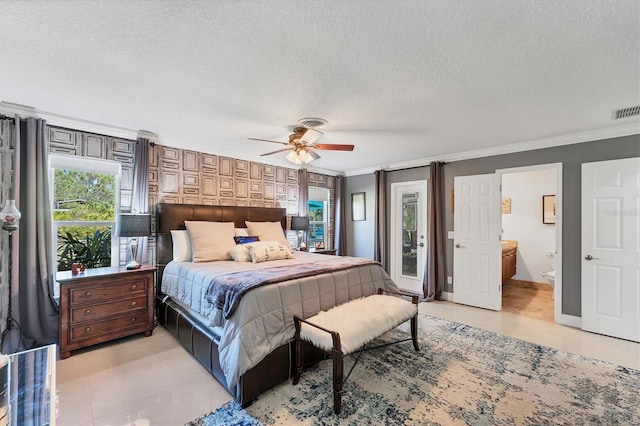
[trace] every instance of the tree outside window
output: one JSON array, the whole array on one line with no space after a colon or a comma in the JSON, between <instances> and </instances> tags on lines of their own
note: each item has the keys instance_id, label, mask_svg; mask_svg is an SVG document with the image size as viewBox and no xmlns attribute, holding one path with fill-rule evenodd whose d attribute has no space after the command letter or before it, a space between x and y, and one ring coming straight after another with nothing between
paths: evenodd
<instances>
[{"instance_id":1,"label":"tree outside window","mask_svg":"<svg viewBox=\"0 0 640 426\"><path fill-rule=\"evenodd\" d=\"M310 251L328 248L327 243L327 229L329 200L329 191L327 188L311 187L309 189L308 213L309 217L309 242L308 246Z\"/></svg>"},{"instance_id":2,"label":"tree outside window","mask_svg":"<svg viewBox=\"0 0 640 426\"><path fill-rule=\"evenodd\" d=\"M84 157L75 157L50 155L50 168L52 187L53 232L57 267L58 271L71 270L71 263L80 263L87 268L110 266L117 264L117 251L112 230L115 225L117 209L119 202L120 164L111 161L91 159Z\"/></svg>"}]
</instances>

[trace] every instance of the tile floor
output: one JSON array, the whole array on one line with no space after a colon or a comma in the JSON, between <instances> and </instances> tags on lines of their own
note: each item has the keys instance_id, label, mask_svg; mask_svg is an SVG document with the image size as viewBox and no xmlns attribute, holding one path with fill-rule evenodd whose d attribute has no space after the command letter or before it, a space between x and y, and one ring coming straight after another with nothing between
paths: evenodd
<instances>
[{"instance_id":1,"label":"tile floor","mask_svg":"<svg viewBox=\"0 0 640 426\"><path fill-rule=\"evenodd\" d=\"M157 327L151 337L135 336L74 352L74 356L57 362L57 383L59 395L57 424L63 426L106 425L129 426L165 426L181 425L219 407L232 398L177 342L163 327ZM447 302L422 303L420 309L428 314L525 340L640 370L640 344L584 332L580 330L510 312L495 312Z\"/></svg>"}]
</instances>

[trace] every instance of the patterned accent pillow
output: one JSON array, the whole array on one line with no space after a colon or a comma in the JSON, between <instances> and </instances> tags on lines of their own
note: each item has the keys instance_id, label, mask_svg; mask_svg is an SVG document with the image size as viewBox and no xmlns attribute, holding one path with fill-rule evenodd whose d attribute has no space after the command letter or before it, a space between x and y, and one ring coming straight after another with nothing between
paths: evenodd
<instances>
[{"instance_id":1,"label":"patterned accent pillow","mask_svg":"<svg viewBox=\"0 0 640 426\"><path fill-rule=\"evenodd\" d=\"M255 236L234 236L234 241L235 239L236 244L245 244L259 241L259 237Z\"/></svg>"},{"instance_id":2,"label":"patterned accent pillow","mask_svg":"<svg viewBox=\"0 0 640 426\"><path fill-rule=\"evenodd\" d=\"M258 241L260 242L250 243L243 246L247 247L253 263L259 263L269 261L287 259L291 259L295 257L289 246L283 246L280 242L276 241Z\"/></svg>"}]
</instances>

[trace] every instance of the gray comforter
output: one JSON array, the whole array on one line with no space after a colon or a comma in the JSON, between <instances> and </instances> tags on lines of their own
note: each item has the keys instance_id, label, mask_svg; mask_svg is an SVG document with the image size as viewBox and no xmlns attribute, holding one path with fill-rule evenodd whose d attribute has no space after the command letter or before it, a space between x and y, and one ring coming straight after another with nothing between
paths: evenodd
<instances>
[{"instance_id":1,"label":"gray comforter","mask_svg":"<svg viewBox=\"0 0 640 426\"><path fill-rule=\"evenodd\" d=\"M245 294L234 313L229 319L225 319L220 310L205 301L205 295L213 276L246 270L254 270L308 262L339 262L341 258L305 253L296 253L296 258L257 264L228 261L197 263L181 263L171 262L165 269L161 285L163 292L202 317L209 326L218 327L222 337L219 344L220 364L225 374L228 388L234 388L241 375L254 366L275 349L291 340L294 334L293 316L297 315L306 318L350 300L375 294L378 288L397 290L396 286L379 264L366 264L320 274L310 277L298 278L258 287Z\"/></svg>"}]
</instances>

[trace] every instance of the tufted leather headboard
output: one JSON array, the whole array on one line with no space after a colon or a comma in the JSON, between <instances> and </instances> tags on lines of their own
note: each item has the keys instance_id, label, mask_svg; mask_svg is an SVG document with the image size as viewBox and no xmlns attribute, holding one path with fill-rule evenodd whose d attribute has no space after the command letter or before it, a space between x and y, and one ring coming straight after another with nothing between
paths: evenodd
<instances>
[{"instance_id":1,"label":"tufted leather headboard","mask_svg":"<svg viewBox=\"0 0 640 426\"><path fill-rule=\"evenodd\" d=\"M156 207L156 265L158 269L158 275L157 288L159 289L165 264L172 260L173 252L171 230L185 229L185 220L227 222L234 222L236 228L246 228L245 221L251 221L258 222L262 221L281 222L283 229L286 229L287 222L286 209L282 208L222 206L159 203Z\"/></svg>"}]
</instances>

